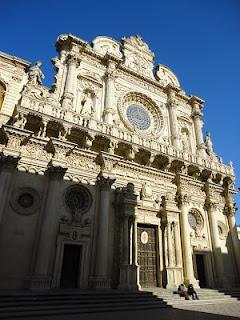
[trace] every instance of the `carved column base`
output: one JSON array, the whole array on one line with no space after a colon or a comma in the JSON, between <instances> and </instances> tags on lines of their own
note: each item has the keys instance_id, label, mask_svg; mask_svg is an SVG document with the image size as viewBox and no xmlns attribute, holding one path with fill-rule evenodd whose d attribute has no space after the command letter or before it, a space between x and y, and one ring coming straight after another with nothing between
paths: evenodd
<instances>
[{"instance_id":1,"label":"carved column base","mask_svg":"<svg viewBox=\"0 0 240 320\"><path fill-rule=\"evenodd\" d=\"M141 287L139 283L139 266L131 265L122 265L120 269L120 282L118 288L118 289L122 290L137 291L141 290Z\"/></svg>"},{"instance_id":2,"label":"carved column base","mask_svg":"<svg viewBox=\"0 0 240 320\"><path fill-rule=\"evenodd\" d=\"M186 287L190 284L192 284L195 289L196 289L200 288L199 284L199 280L197 280L194 278L190 279L188 278L184 278L184 283Z\"/></svg>"},{"instance_id":3,"label":"carved column base","mask_svg":"<svg viewBox=\"0 0 240 320\"><path fill-rule=\"evenodd\" d=\"M32 289L49 289L51 288L52 278L48 276L35 276L30 279L29 280L29 288Z\"/></svg>"},{"instance_id":4,"label":"carved column base","mask_svg":"<svg viewBox=\"0 0 240 320\"><path fill-rule=\"evenodd\" d=\"M105 122L111 125L113 124L113 113L114 113L112 109L109 109L105 110L103 115L104 119Z\"/></svg>"},{"instance_id":5,"label":"carved column base","mask_svg":"<svg viewBox=\"0 0 240 320\"><path fill-rule=\"evenodd\" d=\"M111 280L106 278L107 277L101 276L93 276L95 277L91 277L89 280L90 287L96 289L110 289L111 287Z\"/></svg>"},{"instance_id":6,"label":"carved column base","mask_svg":"<svg viewBox=\"0 0 240 320\"><path fill-rule=\"evenodd\" d=\"M179 284L183 282L182 268L172 267L168 267L166 268L167 274L167 283L166 288L176 289L179 285Z\"/></svg>"}]
</instances>

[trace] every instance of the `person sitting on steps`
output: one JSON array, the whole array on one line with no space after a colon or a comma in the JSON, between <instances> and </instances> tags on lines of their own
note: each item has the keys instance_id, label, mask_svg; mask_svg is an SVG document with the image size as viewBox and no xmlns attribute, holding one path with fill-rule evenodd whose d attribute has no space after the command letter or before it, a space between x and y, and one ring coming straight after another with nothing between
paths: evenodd
<instances>
[{"instance_id":1,"label":"person sitting on steps","mask_svg":"<svg viewBox=\"0 0 240 320\"><path fill-rule=\"evenodd\" d=\"M179 297L183 297L186 299L184 300L189 300L189 297L187 293L186 286L185 288L184 284L180 284L178 288L177 293L181 296Z\"/></svg>"},{"instance_id":2,"label":"person sitting on steps","mask_svg":"<svg viewBox=\"0 0 240 320\"><path fill-rule=\"evenodd\" d=\"M192 284L189 284L188 287L187 292L188 296L192 296L192 300L197 300L195 299L199 300L198 296Z\"/></svg>"}]
</instances>

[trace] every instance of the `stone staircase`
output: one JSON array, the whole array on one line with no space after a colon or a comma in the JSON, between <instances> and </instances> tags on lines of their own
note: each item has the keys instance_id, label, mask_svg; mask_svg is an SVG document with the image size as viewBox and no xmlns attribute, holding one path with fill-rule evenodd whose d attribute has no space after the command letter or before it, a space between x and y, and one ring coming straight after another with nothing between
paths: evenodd
<instances>
[{"instance_id":1,"label":"stone staircase","mask_svg":"<svg viewBox=\"0 0 240 320\"><path fill-rule=\"evenodd\" d=\"M5 292L0 293L0 319L16 319L20 318L25 319L38 317L40 319L44 319L45 316L56 316L73 315L87 313L93 313L118 311L165 308L170 307L161 297L156 296L150 292L122 292L114 290L104 291L61 290L48 290L50 291L38 292L27 291Z\"/></svg>"},{"instance_id":2,"label":"stone staircase","mask_svg":"<svg viewBox=\"0 0 240 320\"><path fill-rule=\"evenodd\" d=\"M152 292L155 296L160 297L169 305L175 308L182 308L187 309L193 307L197 305L203 305L223 303L240 303L240 289L222 289L218 290L214 289L196 289L199 299L200 300L187 300L183 297L181 297L170 289L156 288L148 288L143 290L147 291Z\"/></svg>"}]
</instances>

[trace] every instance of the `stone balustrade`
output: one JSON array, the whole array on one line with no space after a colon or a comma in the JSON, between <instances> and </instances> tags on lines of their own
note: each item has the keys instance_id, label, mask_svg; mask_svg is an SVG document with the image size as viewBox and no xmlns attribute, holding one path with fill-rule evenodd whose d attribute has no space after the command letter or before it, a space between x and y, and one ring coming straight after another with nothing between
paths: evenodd
<instances>
[{"instance_id":1,"label":"stone balustrade","mask_svg":"<svg viewBox=\"0 0 240 320\"><path fill-rule=\"evenodd\" d=\"M210 158L204 158L198 155L182 151L171 145L163 144L153 139L138 135L136 133L128 131L123 128L120 128L115 125L111 125L93 118L84 116L81 115L72 110L67 109L63 109L57 101L50 101L46 98L41 100L23 94L20 104L17 108L19 113L36 115L47 121L51 121L60 122L64 124L71 124L72 127L79 127L79 129L85 129L89 132L93 131L106 136L115 138L123 142L137 145L153 154L160 154L183 161L186 163L196 164L196 166L206 168L210 170L218 172L224 175L234 176L234 174L232 166L226 165Z\"/></svg>"}]
</instances>

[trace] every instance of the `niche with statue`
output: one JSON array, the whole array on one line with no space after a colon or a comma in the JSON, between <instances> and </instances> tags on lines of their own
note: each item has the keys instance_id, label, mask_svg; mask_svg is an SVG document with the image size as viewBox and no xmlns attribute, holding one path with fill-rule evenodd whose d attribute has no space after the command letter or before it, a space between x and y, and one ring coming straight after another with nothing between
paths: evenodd
<instances>
[{"instance_id":1,"label":"niche with statue","mask_svg":"<svg viewBox=\"0 0 240 320\"><path fill-rule=\"evenodd\" d=\"M90 117L91 116L95 116L96 110L95 111L96 101L96 97L95 93L91 90L85 89L87 90L84 90L81 101L80 110L80 114L84 116Z\"/></svg>"}]
</instances>

